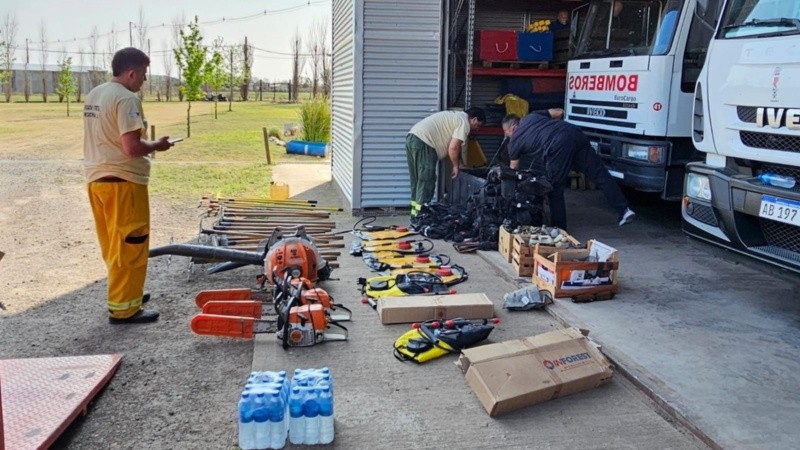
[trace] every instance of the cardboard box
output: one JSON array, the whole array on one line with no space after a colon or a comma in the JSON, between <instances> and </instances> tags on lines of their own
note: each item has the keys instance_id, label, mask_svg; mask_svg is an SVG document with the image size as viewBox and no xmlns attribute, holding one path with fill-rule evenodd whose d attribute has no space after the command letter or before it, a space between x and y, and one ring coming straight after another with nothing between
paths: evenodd
<instances>
[{"instance_id":1,"label":"cardboard box","mask_svg":"<svg viewBox=\"0 0 800 450\"><path fill-rule=\"evenodd\" d=\"M489 415L493 417L528 406L594 388L610 380L613 374L612 365L592 342L585 336L589 333L575 328L568 328L526 338L471 348L463 351L457 364L465 373L466 381Z\"/></svg>"},{"instance_id":2,"label":"cardboard box","mask_svg":"<svg viewBox=\"0 0 800 450\"><path fill-rule=\"evenodd\" d=\"M516 274L521 277L531 277L534 273L535 263L534 259L535 255L540 254L549 255L560 250L559 247L537 244L533 246L529 245L530 235L521 235L517 234L513 236L511 259L512 266ZM567 235L568 241L574 246L581 246L580 242L571 235Z\"/></svg>"},{"instance_id":3,"label":"cardboard box","mask_svg":"<svg viewBox=\"0 0 800 450\"><path fill-rule=\"evenodd\" d=\"M484 293L475 293L473 294L456 294L448 295L389 297L377 299L377 310L382 324L405 323L421 322L436 319L441 320L457 318L472 319L486 319L494 317L494 304Z\"/></svg>"},{"instance_id":4,"label":"cardboard box","mask_svg":"<svg viewBox=\"0 0 800 450\"><path fill-rule=\"evenodd\" d=\"M617 275L619 264L618 251L598 241L589 240L586 249L572 249L556 250L550 253L541 252L534 257L534 269L532 280L540 289L549 291L554 298L605 292L618 292ZM592 284L587 276L592 272L600 279L604 276L609 279L609 283L599 284ZM584 261L592 255L595 261Z\"/></svg>"}]
</instances>

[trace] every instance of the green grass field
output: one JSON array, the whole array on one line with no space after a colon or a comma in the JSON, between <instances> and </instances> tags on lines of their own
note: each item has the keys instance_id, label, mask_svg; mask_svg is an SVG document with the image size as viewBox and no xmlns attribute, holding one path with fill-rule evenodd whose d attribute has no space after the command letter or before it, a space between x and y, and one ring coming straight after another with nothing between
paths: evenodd
<instances>
[{"instance_id":1,"label":"green grass field","mask_svg":"<svg viewBox=\"0 0 800 450\"><path fill-rule=\"evenodd\" d=\"M234 102L229 112L227 103L218 103L218 119L214 119L214 102L193 102L191 113L191 136L168 151L158 153L153 165L150 189L150 193L175 198L197 197L204 194L256 197L268 195L271 169L267 163L262 128L278 127L283 132L285 124L299 124L299 104L260 102ZM71 103L69 118L66 103L0 103L0 133L3 137L0 147L0 158L21 159L73 160L82 158L82 104ZM156 136L186 137L186 103L145 101L144 108L148 123L156 128ZM282 147L270 143L270 152L273 164L284 161L301 162L319 160L307 156L287 155Z\"/></svg>"}]
</instances>

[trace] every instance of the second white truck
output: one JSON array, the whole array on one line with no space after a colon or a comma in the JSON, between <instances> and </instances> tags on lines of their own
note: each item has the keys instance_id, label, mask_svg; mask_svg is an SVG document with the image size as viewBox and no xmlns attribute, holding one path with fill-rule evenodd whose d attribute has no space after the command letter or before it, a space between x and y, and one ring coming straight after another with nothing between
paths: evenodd
<instances>
[{"instance_id":1,"label":"second white truck","mask_svg":"<svg viewBox=\"0 0 800 450\"><path fill-rule=\"evenodd\" d=\"M704 162L690 164L687 168L682 212L684 231L688 234L794 271L800 271L800 183L800 0L728 0L696 88L692 139L697 148L706 154Z\"/></svg>"}]
</instances>

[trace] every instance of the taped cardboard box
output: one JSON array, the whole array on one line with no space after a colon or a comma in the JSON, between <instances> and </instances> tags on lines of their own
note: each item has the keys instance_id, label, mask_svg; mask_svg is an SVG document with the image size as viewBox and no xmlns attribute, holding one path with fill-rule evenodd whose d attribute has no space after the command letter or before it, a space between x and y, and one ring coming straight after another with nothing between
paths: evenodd
<instances>
[{"instance_id":1,"label":"taped cardboard box","mask_svg":"<svg viewBox=\"0 0 800 450\"><path fill-rule=\"evenodd\" d=\"M389 297L377 299L377 310L382 324L406 323L419 322L436 319L441 320L457 318L472 319L486 319L494 317L494 304L485 294L481 293L473 294L431 295L417 296Z\"/></svg>"},{"instance_id":2,"label":"taped cardboard box","mask_svg":"<svg viewBox=\"0 0 800 450\"><path fill-rule=\"evenodd\" d=\"M610 380L613 373L611 364L594 344L585 335L589 334L574 327L526 338L471 348L463 351L457 364L463 370L467 382L489 415L493 417L528 406L594 388Z\"/></svg>"}]
</instances>

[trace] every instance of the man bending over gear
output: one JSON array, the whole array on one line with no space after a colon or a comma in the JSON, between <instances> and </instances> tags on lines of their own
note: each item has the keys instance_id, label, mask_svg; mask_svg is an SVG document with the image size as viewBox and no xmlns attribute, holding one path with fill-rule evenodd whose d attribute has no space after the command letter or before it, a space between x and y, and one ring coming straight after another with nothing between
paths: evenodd
<instances>
[{"instance_id":1,"label":"man bending over gear","mask_svg":"<svg viewBox=\"0 0 800 450\"><path fill-rule=\"evenodd\" d=\"M478 130L485 121L485 112L479 108L469 108L465 112L457 111L444 111L433 114L422 120L412 127L406 139L406 147L411 186L411 198L412 216L416 215L422 205L429 202L433 198L436 182L436 166L438 161L449 157L452 167L451 177L455 178L459 172L459 156L464 154L469 134Z\"/></svg>"},{"instance_id":2,"label":"man bending over gear","mask_svg":"<svg viewBox=\"0 0 800 450\"><path fill-rule=\"evenodd\" d=\"M510 168L520 170L530 170L546 177L552 183L553 189L548 195L550 206L552 225L567 230L567 225L564 192L568 182L568 175L571 169L583 173L604 193L609 205L619 214L619 226L624 225L634 220L635 214L629 207L628 201L613 178L609 174L602 161L591 146L587 137L577 126L559 119L563 116L563 110L557 108L543 111L535 111L521 118L511 115L504 117L502 124L504 133L510 140L509 144Z\"/></svg>"},{"instance_id":3,"label":"man bending over gear","mask_svg":"<svg viewBox=\"0 0 800 450\"><path fill-rule=\"evenodd\" d=\"M135 93L141 89L150 61L146 54L136 48L126 48L116 52L112 60L112 80L94 88L86 97L84 109L84 165L88 186L88 192L102 254L108 270L108 283L107 303L110 323L115 324L152 322L158 319L158 311L142 309L142 304L149 300L149 294L143 293L149 253L149 237L150 219L148 185L152 152L168 150L172 145L166 136L156 141L145 140L147 126L141 102Z\"/></svg>"}]
</instances>

